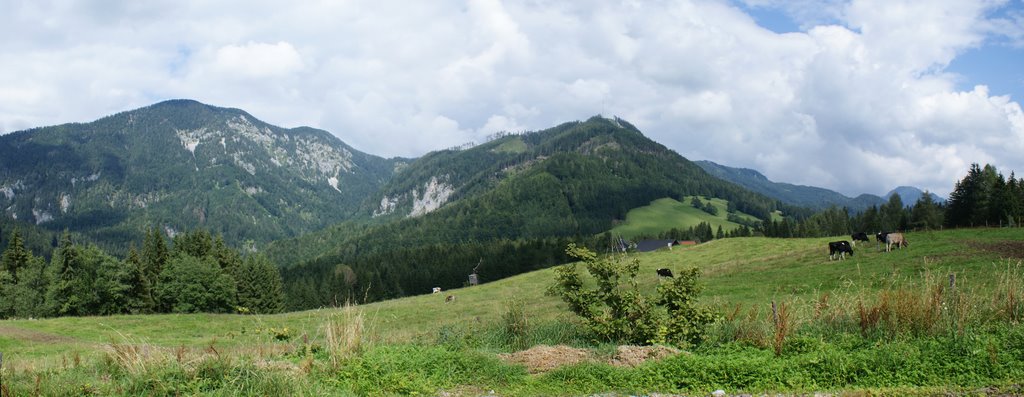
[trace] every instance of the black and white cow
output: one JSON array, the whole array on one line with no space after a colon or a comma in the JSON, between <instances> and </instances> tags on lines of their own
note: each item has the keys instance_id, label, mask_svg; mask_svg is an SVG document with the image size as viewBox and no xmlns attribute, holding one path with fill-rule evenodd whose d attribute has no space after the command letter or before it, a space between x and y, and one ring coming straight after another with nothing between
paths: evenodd
<instances>
[{"instance_id":1,"label":"black and white cow","mask_svg":"<svg viewBox=\"0 0 1024 397\"><path fill-rule=\"evenodd\" d=\"M858 241L869 242L870 240L865 232L858 232L851 235L852 244L855 246L857 242Z\"/></svg>"},{"instance_id":2,"label":"black and white cow","mask_svg":"<svg viewBox=\"0 0 1024 397\"><path fill-rule=\"evenodd\" d=\"M837 241L835 242L829 242L829 254L830 260L834 260L837 255L841 260L845 259L845 254L849 253L848 254L853 257L854 253L851 244L847 241Z\"/></svg>"},{"instance_id":3,"label":"black and white cow","mask_svg":"<svg viewBox=\"0 0 1024 397\"><path fill-rule=\"evenodd\" d=\"M886 242L886 236L893 232L882 231L884 232L879 232L875 234L876 240L877 241L876 245L879 249L880 251L880 247L877 243L880 243L885 244Z\"/></svg>"},{"instance_id":4,"label":"black and white cow","mask_svg":"<svg viewBox=\"0 0 1024 397\"><path fill-rule=\"evenodd\" d=\"M670 269L664 268L660 268L656 270L656 271L659 277L668 277L672 279L673 275Z\"/></svg>"}]
</instances>

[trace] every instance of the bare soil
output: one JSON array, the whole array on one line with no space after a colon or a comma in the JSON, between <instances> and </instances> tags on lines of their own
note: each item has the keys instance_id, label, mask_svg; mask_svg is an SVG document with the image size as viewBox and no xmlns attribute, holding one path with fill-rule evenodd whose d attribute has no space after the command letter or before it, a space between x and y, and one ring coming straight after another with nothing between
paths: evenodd
<instances>
[{"instance_id":1,"label":"bare soil","mask_svg":"<svg viewBox=\"0 0 1024 397\"><path fill-rule=\"evenodd\" d=\"M10 338L22 340L29 342L49 343L54 342L72 342L76 339L69 337L60 335L20 328L0 325L0 335Z\"/></svg>"},{"instance_id":2,"label":"bare soil","mask_svg":"<svg viewBox=\"0 0 1024 397\"><path fill-rule=\"evenodd\" d=\"M969 245L973 248L980 250L994 253L1003 258L1012 259L1024 259L1024 241L1016 240L1003 240L1005 241L989 242L970 242Z\"/></svg>"},{"instance_id":3,"label":"bare soil","mask_svg":"<svg viewBox=\"0 0 1024 397\"><path fill-rule=\"evenodd\" d=\"M634 367L650 360L658 360L681 353L678 349L665 346L619 346L614 356L606 360L601 360L589 350L562 345L553 346L539 345L526 350L507 354L499 354L500 358L509 363L524 365L530 374L538 374L550 371L566 365L570 365L585 362L606 362L611 365L622 367Z\"/></svg>"}]
</instances>

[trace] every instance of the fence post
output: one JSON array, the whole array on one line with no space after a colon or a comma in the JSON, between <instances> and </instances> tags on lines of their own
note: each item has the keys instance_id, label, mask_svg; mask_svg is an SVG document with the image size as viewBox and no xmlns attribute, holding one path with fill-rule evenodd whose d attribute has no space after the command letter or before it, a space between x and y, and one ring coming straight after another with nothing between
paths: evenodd
<instances>
[{"instance_id":1,"label":"fence post","mask_svg":"<svg viewBox=\"0 0 1024 397\"><path fill-rule=\"evenodd\" d=\"M955 291L955 287L956 279L955 273L951 273L950 275L949 273L949 287L951 291L951 292Z\"/></svg>"}]
</instances>

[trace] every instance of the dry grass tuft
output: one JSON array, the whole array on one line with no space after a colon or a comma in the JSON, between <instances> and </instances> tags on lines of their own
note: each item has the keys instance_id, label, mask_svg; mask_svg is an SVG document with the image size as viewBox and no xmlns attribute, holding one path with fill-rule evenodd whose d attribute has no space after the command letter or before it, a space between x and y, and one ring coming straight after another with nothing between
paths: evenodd
<instances>
[{"instance_id":1,"label":"dry grass tuft","mask_svg":"<svg viewBox=\"0 0 1024 397\"><path fill-rule=\"evenodd\" d=\"M366 330L364 312L355 305L348 303L341 310L341 319L331 316L324 326L326 349L330 357L332 366L338 367L344 359L351 357L360 353L364 346Z\"/></svg>"},{"instance_id":2,"label":"dry grass tuft","mask_svg":"<svg viewBox=\"0 0 1024 397\"><path fill-rule=\"evenodd\" d=\"M574 364L586 361L593 361L589 350L562 345L553 346L539 345L526 350L507 354L499 354L500 358L510 363L524 365L529 373L536 374L550 371L562 366Z\"/></svg>"},{"instance_id":3,"label":"dry grass tuft","mask_svg":"<svg viewBox=\"0 0 1024 397\"><path fill-rule=\"evenodd\" d=\"M635 367L645 362L653 360L658 360L681 353L681 350L673 347L661 345L655 345L651 346L618 346L615 355L609 362L611 365L621 367Z\"/></svg>"},{"instance_id":4,"label":"dry grass tuft","mask_svg":"<svg viewBox=\"0 0 1024 397\"><path fill-rule=\"evenodd\" d=\"M115 365L128 373L136 376L147 373L150 368L161 365L170 361L167 352L144 341L138 338L133 338L117 332L121 339L121 342L112 341L107 352L107 359Z\"/></svg>"}]
</instances>

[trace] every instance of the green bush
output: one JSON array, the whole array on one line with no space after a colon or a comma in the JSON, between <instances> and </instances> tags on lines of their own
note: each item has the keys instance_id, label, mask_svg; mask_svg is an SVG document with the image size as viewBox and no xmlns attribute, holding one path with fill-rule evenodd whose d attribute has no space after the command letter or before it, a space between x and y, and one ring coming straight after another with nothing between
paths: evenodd
<instances>
[{"instance_id":1,"label":"green bush","mask_svg":"<svg viewBox=\"0 0 1024 397\"><path fill-rule=\"evenodd\" d=\"M696 283L700 272L695 268L681 271L677 277L658 286L656 298L651 298L640 292L636 281L639 265L638 259L627 261L615 260L611 257L599 257L590 250L570 244L566 253L582 261L590 274L596 282L596 288L589 289L584 286L583 278L577 271L575 263L563 266L555 270L555 284L549 289L549 293L561 297L574 313L582 317L587 327L600 339L641 345L668 343L684 347L702 341L705 335L707 326L714 321L714 314L707 309L696 306L696 301L701 289Z\"/></svg>"}]
</instances>

